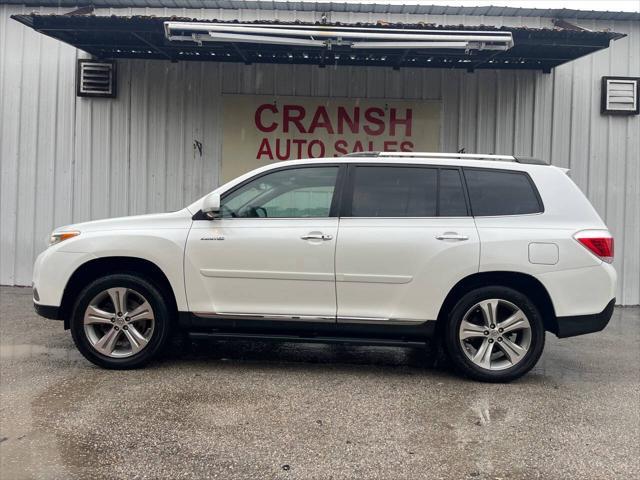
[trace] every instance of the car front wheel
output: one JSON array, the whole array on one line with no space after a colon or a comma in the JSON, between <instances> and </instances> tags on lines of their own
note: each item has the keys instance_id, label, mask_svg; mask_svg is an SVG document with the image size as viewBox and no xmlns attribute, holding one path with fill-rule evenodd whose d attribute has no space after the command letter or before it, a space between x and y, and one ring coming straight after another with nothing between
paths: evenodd
<instances>
[{"instance_id":1,"label":"car front wheel","mask_svg":"<svg viewBox=\"0 0 640 480\"><path fill-rule=\"evenodd\" d=\"M543 321L537 307L526 296L518 291L505 287L482 287L469 292L461 298L451 312L445 327L444 338L445 348L455 367L467 376L478 380L492 382L509 382L527 373L538 361L544 348L545 332Z\"/></svg>"},{"instance_id":2,"label":"car front wheel","mask_svg":"<svg viewBox=\"0 0 640 480\"><path fill-rule=\"evenodd\" d=\"M113 369L126 369L140 367L152 359L164 346L169 336L170 313L159 289L146 279L130 274L111 274L93 281L80 293L73 312L70 324L72 335L77 348L88 360L101 367Z\"/></svg>"}]
</instances>

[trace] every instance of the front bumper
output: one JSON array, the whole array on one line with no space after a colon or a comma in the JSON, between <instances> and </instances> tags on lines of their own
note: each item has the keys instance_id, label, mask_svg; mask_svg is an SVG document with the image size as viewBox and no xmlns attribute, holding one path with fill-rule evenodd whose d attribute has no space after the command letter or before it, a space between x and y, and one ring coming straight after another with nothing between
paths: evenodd
<instances>
[{"instance_id":1,"label":"front bumper","mask_svg":"<svg viewBox=\"0 0 640 480\"><path fill-rule=\"evenodd\" d=\"M557 317L557 331L555 333L559 338L563 338L581 335L601 331L608 325L613 313L615 302L615 297L607 305L602 312L596 314L572 316Z\"/></svg>"},{"instance_id":2,"label":"front bumper","mask_svg":"<svg viewBox=\"0 0 640 480\"><path fill-rule=\"evenodd\" d=\"M86 262L95 258L94 255L87 253L61 251L58 244L45 250L38 256L34 265L33 281L34 295L37 290L37 298L34 298L39 305L48 306L61 306L64 290L71 276L78 267Z\"/></svg>"},{"instance_id":3,"label":"front bumper","mask_svg":"<svg viewBox=\"0 0 640 480\"><path fill-rule=\"evenodd\" d=\"M57 320L62 320L63 318L61 314L60 307L56 306L52 306L37 304L39 303L34 302L34 306L35 310L38 315L48 319Z\"/></svg>"}]
</instances>

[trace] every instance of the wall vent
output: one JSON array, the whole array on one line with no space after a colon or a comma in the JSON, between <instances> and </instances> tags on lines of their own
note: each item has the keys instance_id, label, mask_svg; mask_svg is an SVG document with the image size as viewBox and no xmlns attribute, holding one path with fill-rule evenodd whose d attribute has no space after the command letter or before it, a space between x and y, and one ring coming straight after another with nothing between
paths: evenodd
<instances>
[{"instance_id":1,"label":"wall vent","mask_svg":"<svg viewBox=\"0 0 640 480\"><path fill-rule=\"evenodd\" d=\"M601 113L606 114L612 114L633 115L640 113L639 90L640 79L633 77L602 77L602 84Z\"/></svg>"},{"instance_id":2,"label":"wall vent","mask_svg":"<svg viewBox=\"0 0 640 480\"><path fill-rule=\"evenodd\" d=\"M116 95L116 65L115 61L100 61L80 59L77 64L77 96L84 97L93 97L114 98Z\"/></svg>"}]
</instances>

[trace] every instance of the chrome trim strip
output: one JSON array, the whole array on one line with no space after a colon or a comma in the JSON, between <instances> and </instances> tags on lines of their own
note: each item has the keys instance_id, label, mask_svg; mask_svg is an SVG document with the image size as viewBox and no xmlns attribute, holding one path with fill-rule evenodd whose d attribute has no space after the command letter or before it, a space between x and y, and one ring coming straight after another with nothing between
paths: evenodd
<instances>
[{"instance_id":1,"label":"chrome trim strip","mask_svg":"<svg viewBox=\"0 0 640 480\"><path fill-rule=\"evenodd\" d=\"M272 314L235 313L227 313L221 312L217 313L201 312L193 312L194 315L203 318L210 318L232 320L268 320L287 321L310 322L336 322L336 317L332 316L308 315L294 315Z\"/></svg>"},{"instance_id":2,"label":"chrome trim strip","mask_svg":"<svg viewBox=\"0 0 640 480\"><path fill-rule=\"evenodd\" d=\"M427 321L423 319L397 319L393 318L373 317L357 317L338 317L338 323L348 323L367 324L371 324L398 325L415 325L423 323Z\"/></svg>"},{"instance_id":3,"label":"chrome trim strip","mask_svg":"<svg viewBox=\"0 0 640 480\"><path fill-rule=\"evenodd\" d=\"M317 315L295 315L273 314L235 313L227 313L221 312L217 313L209 312L192 312L196 317L228 320L264 320L283 321L306 322L343 323L399 325L416 325L429 321L424 319L398 319L379 317L358 317L354 316L340 317Z\"/></svg>"}]
</instances>

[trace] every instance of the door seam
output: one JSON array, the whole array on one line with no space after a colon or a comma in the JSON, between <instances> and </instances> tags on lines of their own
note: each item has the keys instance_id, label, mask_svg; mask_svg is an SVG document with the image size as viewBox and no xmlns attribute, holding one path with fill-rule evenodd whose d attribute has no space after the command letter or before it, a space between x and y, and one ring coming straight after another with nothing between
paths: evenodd
<instances>
[{"instance_id":1,"label":"door seam","mask_svg":"<svg viewBox=\"0 0 640 480\"><path fill-rule=\"evenodd\" d=\"M337 219L338 221L336 230L336 234L333 257L334 269L333 275L334 279L335 304L335 308L334 321L337 325L338 321L338 300L337 277L337 254L338 244L340 236L340 225L341 217L338 216Z\"/></svg>"}]
</instances>

